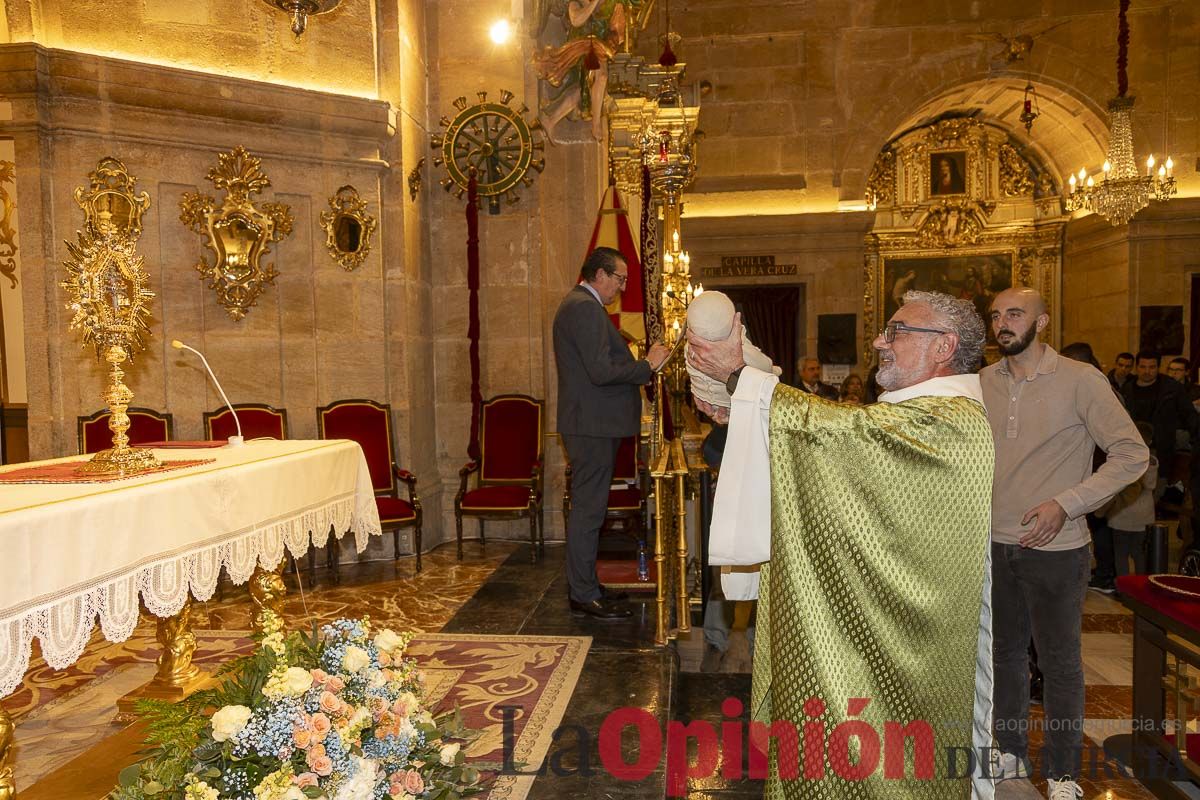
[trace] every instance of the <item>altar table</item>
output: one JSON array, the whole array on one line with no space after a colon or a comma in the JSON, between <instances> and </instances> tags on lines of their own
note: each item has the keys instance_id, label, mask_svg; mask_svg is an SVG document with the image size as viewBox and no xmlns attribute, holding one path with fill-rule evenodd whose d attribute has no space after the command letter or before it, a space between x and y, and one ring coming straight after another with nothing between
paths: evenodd
<instances>
[{"instance_id":1,"label":"altar table","mask_svg":"<svg viewBox=\"0 0 1200 800\"><path fill-rule=\"evenodd\" d=\"M1130 575L1117 578L1119 598L1135 615L1133 646L1132 765L1135 776L1158 798L1192 798L1200 781L1200 743L1195 733L1177 739L1175 720L1188 719L1200 702L1196 676L1200 670L1200 600L1167 593L1149 583L1149 575ZM1174 719L1167 719L1168 701L1174 713Z\"/></svg>"},{"instance_id":2,"label":"altar table","mask_svg":"<svg viewBox=\"0 0 1200 800\"><path fill-rule=\"evenodd\" d=\"M331 530L339 537L352 529L359 553L381 530L366 461L358 444L345 440L297 441L257 440L236 448L155 450L160 461L212 459L211 463L113 482L82 484L0 484L0 698L10 694L20 683L29 663L32 641L39 639L43 656L51 668L66 668L81 656L98 619L105 638L120 642L131 636L139 617L139 595L151 613L164 618L179 613L190 595L201 602L213 596L222 567L235 584L247 581L258 564L272 570L283 559L285 547L298 558L311 546L324 546ZM87 460L84 456L41 463Z\"/></svg>"}]
</instances>

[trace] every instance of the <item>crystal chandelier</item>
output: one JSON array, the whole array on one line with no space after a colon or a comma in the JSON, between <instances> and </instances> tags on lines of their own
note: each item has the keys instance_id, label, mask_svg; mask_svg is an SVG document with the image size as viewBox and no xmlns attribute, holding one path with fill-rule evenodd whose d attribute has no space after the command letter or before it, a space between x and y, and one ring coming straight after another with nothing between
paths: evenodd
<instances>
[{"instance_id":1,"label":"crystal chandelier","mask_svg":"<svg viewBox=\"0 0 1200 800\"><path fill-rule=\"evenodd\" d=\"M1152 153L1146 161L1146 174L1141 176L1133 156L1132 125L1131 120L1134 98L1126 95L1128 84L1126 71L1129 31L1126 16L1130 0L1121 0L1119 15L1118 54L1118 95L1109 102L1110 126L1110 140L1099 183L1082 167L1077 175L1070 175L1066 206L1068 212L1083 209L1095 212L1116 226L1126 223L1152 200L1165 201L1177 193L1173 173L1174 162L1169 156L1155 171L1156 160Z\"/></svg>"}]
</instances>

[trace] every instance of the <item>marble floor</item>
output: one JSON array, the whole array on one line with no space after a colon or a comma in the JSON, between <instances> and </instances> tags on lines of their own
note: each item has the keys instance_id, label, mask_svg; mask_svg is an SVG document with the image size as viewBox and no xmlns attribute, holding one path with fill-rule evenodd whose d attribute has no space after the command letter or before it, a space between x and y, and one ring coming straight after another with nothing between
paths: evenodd
<instances>
[{"instance_id":1,"label":"marble floor","mask_svg":"<svg viewBox=\"0 0 1200 800\"><path fill-rule=\"evenodd\" d=\"M619 779L603 768L614 753L601 753L598 733L609 714L622 707L640 709L648 723L664 732L670 720L721 719L721 701L733 697L749 707L751 658L745 632L749 608L741 608L735 618L729 652L722 658L706 652L699 626L669 649L653 647L653 605L635 597L633 618L613 624L573 618L567 609L562 547L548 544L544 559L531 566L526 544L489 541L486 547L468 543L466 560L457 562L452 546L443 546L426 557L424 572L416 578L411 560L342 566L341 582L335 586L326 572L318 571L318 583L300 592L293 575L285 612L290 625L365 613L381 624L424 632L591 636L591 650L559 729L575 732L551 750L551 769L536 779L527 797L536 800L573 796L625 799L662 798L667 794L668 768L663 756L637 781ZM18 782L31 765L43 771L84 750L112 732L111 709L80 704L72 729L39 732L57 745L39 761L32 735L46 708L76 701L87 684L107 680L118 693L147 679L157 652L152 624L146 622L126 644L94 641L76 667L56 673L43 666L31 669L24 686L3 703L17 721L19 741L25 728L24 751L17 754ZM1089 591L1083 623L1087 697L1087 738L1098 754L1105 739L1130 731L1132 617L1116 599ZM230 587L222 600L198 606L199 662L212 665L248 648L250 604L243 591ZM1134 780L1117 774L1116 763L1103 760L1093 774L1081 779L1087 800L1138 800L1153 796ZM748 800L762 796L762 782L721 778L689 779L685 794L693 800ZM630 735L621 739L621 756L627 764L637 763L640 751ZM1033 707L1033 749L1039 748L1040 707Z\"/></svg>"}]
</instances>

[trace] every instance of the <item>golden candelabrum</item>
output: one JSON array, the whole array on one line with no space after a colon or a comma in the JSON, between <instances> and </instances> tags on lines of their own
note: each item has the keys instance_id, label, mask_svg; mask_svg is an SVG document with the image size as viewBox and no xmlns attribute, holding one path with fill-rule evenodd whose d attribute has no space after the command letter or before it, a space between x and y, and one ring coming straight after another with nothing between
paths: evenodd
<instances>
[{"instance_id":1,"label":"golden candelabrum","mask_svg":"<svg viewBox=\"0 0 1200 800\"><path fill-rule=\"evenodd\" d=\"M664 246L662 254L662 277L661 314L666 342L672 348L685 333L687 311L693 299L704 291L702 284L692 285L690 270L690 255L682 248L680 236L681 203L668 202L663 205L664 230ZM672 420L679 420L683 401L687 391L687 372L682 350L677 358L672 358L664 370L671 401Z\"/></svg>"},{"instance_id":2,"label":"golden candelabrum","mask_svg":"<svg viewBox=\"0 0 1200 800\"><path fill-rule=\"evenodd\" d=\"M74 313L69 329L82 331L84 345L94 345L98 356L109 364L109 384L101 395L110 411L109 427L113 434L113 446L96 454L76 471L81 474L130 475L161 466L151 450L130 447L127 432L130 424L127 411L134 395L123 380L125 374L121 366L134 353L142 349L150 315L149 302L155 295L147 290L148 278L142 259L136 255L134 239L112 228L105 231L80 232L78 244L67 242L70 258L64 263L68 276L60 285L71 296L67 308Z\"/></svg>"}]
</instances>

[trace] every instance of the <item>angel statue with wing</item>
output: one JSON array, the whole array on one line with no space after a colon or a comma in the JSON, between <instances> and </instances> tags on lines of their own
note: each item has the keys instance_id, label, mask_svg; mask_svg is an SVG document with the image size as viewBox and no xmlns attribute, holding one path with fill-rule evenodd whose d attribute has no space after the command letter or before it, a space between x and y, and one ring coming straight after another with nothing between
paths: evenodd
<instances>
[{"instance_id":1,"label":"angel statue with wing","mask_svg":"<svg viewBox=\"0 0 1200 800\"><path fill-rule=\"evenodd\" d=\"M553 128L565 117L578 109L580 119L591 119L593 136L599 141L602 137L602 119L607 80L607 63L625 44L630 22L639 18L639 9L652 4L653 0L535 0L533 34L540 38L545 31L552 16L560 18L567 29L565 43L545 46L532 60L540 78L553 87L549 98L541 104L539 115L547 136L553 140Z\"/></svg>"}]
</instances>

